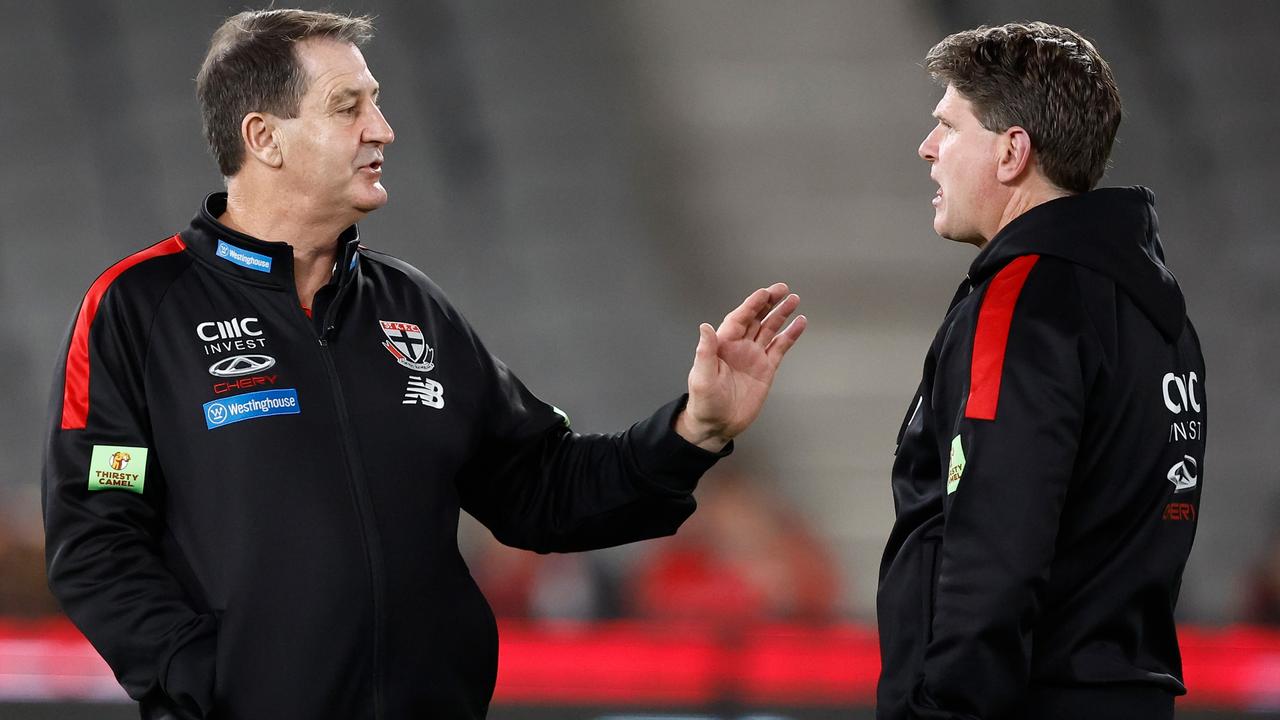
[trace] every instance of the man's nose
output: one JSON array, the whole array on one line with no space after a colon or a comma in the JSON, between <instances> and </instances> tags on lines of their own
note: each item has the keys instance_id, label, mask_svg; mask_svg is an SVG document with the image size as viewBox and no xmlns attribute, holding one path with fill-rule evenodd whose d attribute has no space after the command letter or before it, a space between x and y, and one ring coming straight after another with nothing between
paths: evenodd
<instances>
[{"instance_id":1,"label":"man's nose","mask_svg":"<svg viewBox=\"0 0 1280 720\"><path fill-rule=\"evenodd\" d=\"M920 158L931 163L937 161L937 152L938 146L937 137L940 127L936 125L926 136L918 148L917 153Z\"/></svg>"},{"instance_id":2,"label":"man's nose","mask_svg":"<svg viewBox=\"0 0 1280 720\"><path fill-rule=\"evenodd\" d=\"M366 128L363 139L367 142L374 142L386 145L390 144L394 142L395 136L394 131L379 108L375 108L373 120Z\"/></svg>"},{"instance_id":3,"label":"man's nose","mask_svg":"<svg viewBox=\"0 0 1280 720\"><path fill-rule=\"evenodd\" d=\"M933 133L931 132L922 142L918 148L917 153L920 158L931 163L936 160L936 145L933 141Z\"/></svg>"}]
</instances>

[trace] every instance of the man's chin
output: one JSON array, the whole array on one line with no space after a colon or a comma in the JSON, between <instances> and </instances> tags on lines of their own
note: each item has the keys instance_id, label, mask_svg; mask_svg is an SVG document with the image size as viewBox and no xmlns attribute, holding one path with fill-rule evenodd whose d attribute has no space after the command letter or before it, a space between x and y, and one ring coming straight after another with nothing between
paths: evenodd
<instances>
[{"instance_id":1,"label":"man's chin","mask_svg":"<svg viewBox=\"0 0 1280 720\"><path fill-rule=\"evenodd\" d=\"M950 240L955 240L953 230L946 225L940 213L935 216L932 226L936 234L942 238Z\"/></svg>"},{"instance_id":2,"label":"man's chin","mask_svg":"<svg viewBox=\"0 0 1280 720\"><path fill-rule=\"evenodd\" d=\"M384 190L380 184L375 186L371 192L364 193L361 197L357 198L353 205L355 209L363 214L367 214L382 207L388 203L388 195L385 189Z\"/></svg>"},{"instance_id":3,"label":"man's chin","mask_svg":"<svg viewBox=\"0 0 1280 720\"><path fill-rule=\"evenodd\" d=\"M987 239L978 233L964 233L946 232L939 230L935 227L935 230L939 236L950 241L973 245L981 249L986 244Z\"/></svg>"}]
</instances>

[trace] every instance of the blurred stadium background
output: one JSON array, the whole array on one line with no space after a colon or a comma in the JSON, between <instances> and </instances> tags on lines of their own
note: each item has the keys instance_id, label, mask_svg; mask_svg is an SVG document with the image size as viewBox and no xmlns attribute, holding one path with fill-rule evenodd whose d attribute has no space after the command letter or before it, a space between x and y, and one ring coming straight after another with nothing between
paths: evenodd
<instances>
[{"instance_id":1,"label":"blurred stadium background","mask_svg":"<svg viewBox=\"0 0 1280 720\"><path fill-rule=\"evenodd\" d=\"M1179 606L1191 693L1180 706L1184 717L1280 716L1280 492L1273 449L1280 434L1280 237L1280 204L1273 198L1280 132L1280 57L1272 49L1280 6L1271 2L926 0L891 2L675 0L350 2L330 8L378 16L378 35L366 53L397 135L384 172L392 203L361 225L365 243L405 258L432 275L528 385L571 415L578 430L620 430L682 389L700 321L715 321L751 289L782 278L801 294L813 327L789 357L765 413L699 491L702 510L675 539L584 556L541 557L503 550L472 522L460 538L474 571L505 620L496 718L747 717L868 717L877 666L873 631L876 570L893 511L887 480L894 436L938 320L974 251L936 238L930 230L932 184L915 152L940 92L918 66L925 51L946 33L982 24L1034 18L1065 24L1093 39L1116 73L1127 111L1105 185L1146 184L1157 194L1165 246L1204 342L1212 416L1203 516ZM58 614L43 579L38 478L50 368L80 296L102 268L184 226L204 194L222 186L201 140L192 80L212 31L239 3L102 0L29 3L4 0L0 37L0 333L0 393L0 717L136 717L103 664Z\"/></svg>"}]
</instances>

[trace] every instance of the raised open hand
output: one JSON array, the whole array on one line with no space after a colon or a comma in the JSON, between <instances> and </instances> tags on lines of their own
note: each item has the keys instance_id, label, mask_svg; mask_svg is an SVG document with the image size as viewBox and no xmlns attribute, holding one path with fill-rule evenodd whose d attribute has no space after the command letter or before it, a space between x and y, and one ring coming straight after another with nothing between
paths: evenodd
<instances>
[{"instance_id":1,"label":"raised open hand","mask_svg":"<svg viewBox=\"0 0 1280 720\"><path fill-rule=\"evenodd\" d=\"M739 306L727 315L717 329L706 323L700 325L700 336L688 380L689 400L685 409L677 419L675 429L685 439L708 450L717 451L749 426L760 413L782 358L793 345L807 326L805 315L799 315L788 326L787 321L799 305L799 296L789 293L786 283L776 283L768 288L755 291Z\"/></svg>"}]
</instances>

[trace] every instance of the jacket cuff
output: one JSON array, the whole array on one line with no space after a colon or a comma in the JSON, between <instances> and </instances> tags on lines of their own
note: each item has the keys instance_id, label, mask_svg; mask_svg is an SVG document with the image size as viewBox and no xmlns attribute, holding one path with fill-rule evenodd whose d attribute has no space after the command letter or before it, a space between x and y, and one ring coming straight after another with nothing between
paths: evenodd
<instances>
[{"instance_id":1,"label":"jacket cuff","mask_svg":"<svg viewBox=\"0 0 1280 720\"><path fill-rule=\"evenodd\" d=\"M201 615L188 634L188 639L172 651L161 680L161 686L165 694L176 704L202 718L207 717L213 708L216 654L217 650L217 621L213 615Z\"/></svg>"},{"instance_id":2,"label":"jacket cuff","mask_svg":"<svg viewBox=\"0 0 1280 720\"><path fill-rule=\"evenodd\" d=\"M658 492L670 495L686 495L692 492L701 476L720 459L731 454L734 446L732 440L719 452L711 452L688 442L674 430L674 422L687 403L689 395L685 394L658 409L654 414L632 426L626 435L634 460L644 479Z\"/></svg>"},{"instance_id":3,"label":"jacket cuff","mask_svg":"<svg viewBox=\"0 0 1280 720\"><path fill-rule=\"evenodd\" d=\"M952 712L940 709L935 705L925 689L925 679L921 676L908 699L908 720L982 720L976 716L965 713Z\"/></svg>"}]
</instances>

